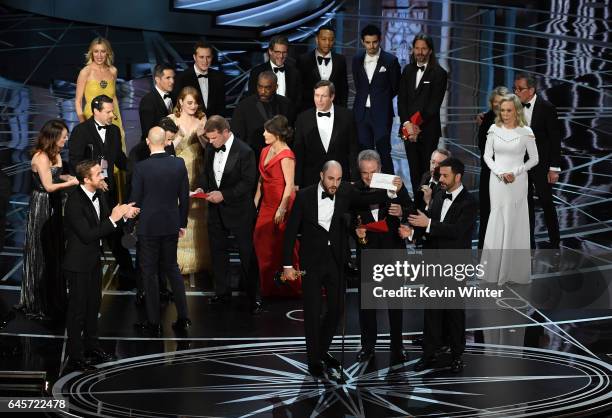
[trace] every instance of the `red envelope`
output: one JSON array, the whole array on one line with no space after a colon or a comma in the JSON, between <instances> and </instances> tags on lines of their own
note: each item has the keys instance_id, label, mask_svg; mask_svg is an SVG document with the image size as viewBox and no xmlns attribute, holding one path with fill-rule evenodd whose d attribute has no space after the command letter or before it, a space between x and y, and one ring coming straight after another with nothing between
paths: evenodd
<instances>
[{"instance_id":1,"label":"red envelope","mask_svg":"<svg viewBox=\"0 0 612 418\"><path fill-rule=\"evenodd\" d=\"M420 126L423 122L422 115L421 117L420 111L416 111L410 118L410 122L413 124Z\"/></svg>"},{"instance_id":2,"label":"red envelope","mask_svg":"<svg viewBox=\"0 0 612 418\"><path fill-rule=\"evenodd\" d=\"M380 220L382 221L373 222L366 224L362 225L361 228L365 228L367 231L374 232L388 232L389 230L386 220Z\"/></svg>"},{"instance_id":3,"label":"red envelope","mask_svg":"<svg viewBox=\"0 0 612 418\"><path fill-rule=\"evenodd\" d=\"M199 193L192 194L190 197L192 198L205 199L208 197L208 194L203 192L199 192Z\"/></svg>"}]
</instances>

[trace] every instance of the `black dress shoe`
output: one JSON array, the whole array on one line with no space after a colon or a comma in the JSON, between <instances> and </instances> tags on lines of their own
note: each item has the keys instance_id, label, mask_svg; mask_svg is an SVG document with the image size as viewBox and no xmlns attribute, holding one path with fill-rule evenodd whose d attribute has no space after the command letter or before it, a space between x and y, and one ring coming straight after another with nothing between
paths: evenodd
<instances>
[{"instance_id":1,"label":"black dress shoe","mask_svg":"<svg viewBox=\"0 0 612 418\"><path fill-rule=\"evenodd\" d=\"M312 377L316 379L327 379L327 376L325 364L323 362L319 362L314 364L309 364L308 369L309 372Z\"/></svg>"},{"instance_id":2,"label":"black dress shoe","mask_svg":"<svg viewBox=\"0 0 612 418\"><path fill-rule=\"evenodd\" d=\"M179 318L172 324L172 328L175 330L186 331L192 324L191 320L188 318Z\"/></svg>"},{"instance_id":3,"label":"black dress shoe","mask_svg":"<svg viewBox=\"0 0 612 418\"><path fill-rule=\"evenodd\" d=\"M160 303L166 303L166 304L172 301L173 299L173 294L170 290L166 289L161 289L159 293Z\"/></svg>"},{"instance_id":4,"label":"black dress shoe","mask_svg":"<svg viewBox=\"0 0 612 418\"><path fill-rule=\"evenodd\" d=\"M335 369L339 370L341 367L341 363L334 357L328 352L326 352L323 356L323 363L330 369Z\"/></svg>"},{"instance_id":5,"label":"black dress shoe","mask_svg":"<svg viewBox=\"0 0 612 418\"><path fill-rule=\"evenodd\" d=\"M375 353L374 349L364 349L362 348L359 352L357 356L357 361L361 363L367 362L373 357Z\"/></svg>"},{"instance_id":6,"label":"black dress shoe","mask_svg":"<svg viewBox=\"0 0 612 418\"><path fill-rule=\"evenodd\" d=\"M415 371L419 372L430 368L433 367L433 366L435 362L435 358L431 357L423 357L415 364L414 369Z\"/></svg>"},{"instance_id":7,"label":"black dress shoe","mask_svg":"<svg viewBox=\"0 0 612 418\"><path fill-rule=\"evenodd\" d=\"M143 305L144 303L145 294L144 291L138 290L136 294L135 300L135 304L138 306Z\"/></svg>"},{"instance_id":8,"label":"black dress shoe","mask_svg":"<svg viewBox=\"0 0 612 418\"><path fill-rule=\"evenodd\" d=\"M85 352L85 357L89 359L93 359L93 363L103 363L117 360L115 356L111 354L106 352L99 348L94 348L96 349L89 350Z\"/></svg>"},{"instance_id":9,"label":"black dress shoe","mask_svg":"<svg viewBox=\"0 0 612 418\"><path fill-rule=\"evenodd\" d=\"M391 352L391 363L394 364L398 364L403 363L407 360L407 356L403 348L401 349L392 349Z\"/></svg>"},{"instance_id":10,"label":"black dress shoe","mask_svg":"<svg viewBox=\"0 0 612 418\"><path fill-rule=\"evenodd\" d=\"M455 373L459 373L463 368L464 367L464 363L460 357L455 357L457 358L453 358L450 367L451 372Z\"/></svg>"},{"instance_id":11,"label":"black dress shoe","mask_svg":"<svg viewBox=\"0 0 612 418\"><path fill-rule=\"evenodd\" d=\"M221 304L226 304L230 302L231 298L231 296L225 295L216 295L212 297L208 300L209 305L210 304L216 305Z\"/></svg>"},{"instance_id":12,"label":"black dress shoe","mask_svg":"<svg viewBox=\"0 0 612 418\"><path fill-rule=\"evenodd\" d=\"M264 310L263 305L261 301L257 301L252 305L250 310L252 315L258 315L264 312Z\"/></svg>"}]
</instances>

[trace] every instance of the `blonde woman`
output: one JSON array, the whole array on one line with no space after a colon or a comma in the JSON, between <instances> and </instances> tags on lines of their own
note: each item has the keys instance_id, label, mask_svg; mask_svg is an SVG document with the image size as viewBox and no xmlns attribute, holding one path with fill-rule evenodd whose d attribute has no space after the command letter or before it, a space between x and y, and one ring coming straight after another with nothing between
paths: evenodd
<instances>
[{"instance_id":1,"label":"blonde woman","mask_svg":"<svg viewBox=\"0 0 612 418\"><path fill-rule=\"evenodd\" d=\"M200 99L198 91L194 88L189 86L183 88L179 93L174 111L169 117L173 120L178 127L178 131L173 141L176 155L184 160L188 173L190 190L195 190L200 186L198 182L204 167L204 148L207 142L205 135L204 128L206 121L206 117L198 105ZM185 237L179 238L177 257L181 274L187 274L191 275L204 270L210 270L211 266L207 224L207 200L193 198L190 202L190 207Z\"/></svg>"},{"instance_id":2,"label":"blonde woman","mask_svg":"<svg viewBox=\"0 0 612 418\"><path fill-rule=\"evenodd\" d=\"M500 285L506 282L526 283L530 281L531 266L530 257L530 231L528 207L528 180L527 171L538 164L538 153L533 132L526 123L521 102L515 94L508 94L501 99L494 124L489 127L483 159L491 171L489 187L491 209L484 241L482 263L486 262L486 281L496 282ZM524 161L525 152L528 154L528 160Z\"/></svg>"}]
</instances>

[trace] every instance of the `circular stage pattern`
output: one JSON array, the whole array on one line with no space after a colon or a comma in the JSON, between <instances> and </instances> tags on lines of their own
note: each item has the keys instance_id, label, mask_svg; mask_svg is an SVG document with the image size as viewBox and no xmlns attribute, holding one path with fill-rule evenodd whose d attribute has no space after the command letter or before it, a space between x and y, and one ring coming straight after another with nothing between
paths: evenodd
<instances>
[{"instance_id":1,"label":"circular stage pattern","mask_svg":"<svg viewBox=\"0 0 612 418\"><path fill-rule=\"evenodd\" d=\"M420 352L416 347L409 352L411 360L389 367L388 354L383 347L378 347L376 358L368 364L356 363L354 359L359 346L356 340L345 343L346 352L344 357L346 385L316 382L309 376L305 359L305 347L303 341L254 343L213 347L130 358L102 365L92 373L72 373L58 380L53 388L54 397L70 400L71 411L80 415L121 417L204 416L242 417L251 416L440 416L464 417L558 415L572 411L585 411L610 403L612 366L596 358L551 350L497 345L469 344L464 357L467 367L460 373L454 374L444 367L444 357L439 360L441 367L421 372L412 371ZM339 341L335 341L331 350L337 358L341 358Z\"/></svg>"}]
</instances>

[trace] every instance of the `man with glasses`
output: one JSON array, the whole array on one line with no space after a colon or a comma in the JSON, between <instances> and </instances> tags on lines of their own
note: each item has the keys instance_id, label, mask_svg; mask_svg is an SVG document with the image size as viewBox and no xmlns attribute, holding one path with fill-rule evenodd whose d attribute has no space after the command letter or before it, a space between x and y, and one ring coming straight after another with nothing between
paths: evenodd
<instances>
[{"instance_id":1,"label":"man with glasses","mask_svg":"<svg viewBox=\"0 0 612 418\"><path fill-rule=\"evenodd\" d=\"M521 101L523 105L524 114L527 122L535 136L539 159L539 163L528 172L530 186L528 192L529 211L531 235L531 247L535 248L534 228L535 218L533 197L534 191L544 212L544 217L550 240L549 244L551 249L558 249L560 244L559 223L552 195L552 185L558 181L559 177L561 157L560 152L561 134L560 127L555 106L536 93L536 79L531 75L519 72L514 81L514 91Z\"/></svg>"},{"instance_id":2,"label":"man with glasses","mask_svg":"<svg viewBox=\"0 0 612 418\"><path fill-rule=\"evenodd\" d=\"M248 95L255 95L257 92L257 83L259 74L265 71L273 71L277 78L277 89L276 94L283 96L290 100L293 104L294 108L299 109L302 97L302 85L300 73L288 57L289 41L285 36L275 36L269 41L268 51L269 61L259 65L250 70Z\"/></svg>"}]
</instances>

